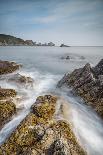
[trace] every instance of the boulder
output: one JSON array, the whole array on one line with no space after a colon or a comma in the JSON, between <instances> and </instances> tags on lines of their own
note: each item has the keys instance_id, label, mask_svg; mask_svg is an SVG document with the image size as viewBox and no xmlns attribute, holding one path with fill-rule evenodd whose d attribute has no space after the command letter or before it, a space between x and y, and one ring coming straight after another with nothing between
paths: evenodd
<instances>
[{"instance_id":1,"label":"boulder","mask_svg":"<svg viewBox=\"0 0 103 155\"><path fill-rule=\"evenodd\" d=\"M17 128L6 141L5 143L1 145L0 150L0 154L5 155L27 155L25 154L32 155L42 155L40 154L49 155L47 154L54 155L60 155L58 154L65 155L86 155L86 153L81 147L78 142L78 141L73 132L69 123L62 120L56 120L55 117L54 112L57 110L54 108L56 104L57 98L56 96L48 95L44 95L46 96L42 96L38 97L31 109L31 112L26 117L20 124Z\"/></svg>"},{"instance_id":2,"label":"boulder","mask_svg":"<svg viewBox=\"0 0 103 155\"><path fill-rule=\"evenodd\" d=\"M68 87L72 87L73 89L77 94L77 95L81 96L84 100L86 104L92 106L97 113L102 117L103 117L103 58L95 67L91 67L89 63L84 66L83 68L75 69L71 74L67 74L58 82L57 87L61 87L65 86Z\"/></svg>"},{"instance_id":3,"label":"boulder","mask_svg":"<svg viewBox=\"0 0 103 155\"><path fill-rule=\"evenodd\" d=\"M19 65L14 62L4 61L0 60L0 75L5 74L11 73L15 71L20 68L21 65Z\"/></svg>"}]
</instances>

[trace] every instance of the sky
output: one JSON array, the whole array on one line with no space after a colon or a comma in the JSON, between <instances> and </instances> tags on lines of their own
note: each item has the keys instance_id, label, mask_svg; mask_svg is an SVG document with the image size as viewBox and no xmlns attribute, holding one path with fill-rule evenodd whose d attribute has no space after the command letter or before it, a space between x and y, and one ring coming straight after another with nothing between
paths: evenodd
<instances>
[{"instance_id":1,"label":"sky","mask_svg":"<svg viewBox=\"0 0 103 155\"><path fill-rule=\"evenodd\" d=\"M103 0L0 0L0 33L5 34L7 34L22 38L25 40L29 39L35 41L44 43L47 42L51 41L57 44L58 45L62 43L73 46L103 46Z\"/></svg>"}]
</instances>

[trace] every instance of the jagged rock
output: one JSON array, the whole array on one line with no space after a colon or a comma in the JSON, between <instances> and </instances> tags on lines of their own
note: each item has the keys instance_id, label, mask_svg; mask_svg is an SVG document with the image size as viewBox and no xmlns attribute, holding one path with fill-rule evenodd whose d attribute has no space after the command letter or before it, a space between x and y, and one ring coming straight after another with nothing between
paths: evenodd
<instances>
[{"instance_id":1,"label":"jagged rock","mask_svg":"<svg viewBox=\"0 0 103 155\"><path fill-rule=\"evenodd\" d=\"M68 74L66 75L58 82L57 87L62 87L64 86L68 87L72 87L74 91L84 99L85 103L88 103L86 104L91 105L100 116L103 117L103 58L97 65L97 66L92 68L90 65L91 64L87 64L82 68L74 70L71 74Z\"/></svg>"},{"instance_id":2,"label":"jagged rock","mask_svg":"<svg viewBox=\"0 0 103 155\"><path fill-rule=\"evenodd\" d=\"M15 71L20 68L21 65L19 65L14 62L4 61L0 60L0 75L14 72Z\"/></svg>"},{"instance_id":3,"label":"jagged rock","mask_svg":"<svg viewBox=\"0 0 103 155\"><path fill-rule=\"evenodd\" d=\"M34 105L38 108L38 106L40 110L37 111L33 110L34 106L32 106L31 111L12 134L6 141L5 143L1 145L0 150L0 155L44 155L53 155L61 154L68 155L86 155L86 152L82 149L77 140L71 128L70 124L66 122L61 120L57 121L54 116L54 110L53 111L51 107L55 108L54 107L55 103L56 105L57 97L49 95L44 95L46 96L42 96L38 97ZM47 116L43 116L43 115L43 114ZM43 109L43 110L40 109L44 108ZM47 118L48 115L48 120Z\"/></svg>"},{"instance_id":4,"label":"jagged rock","mask_svg":"<svg viewBox=\"0 0 103 155\"><path fill-rule=\"evenodd\" d=\"M103 75L103 59L101 59L101 60L93 69L97 77L99 75Z\"/></svg>"},{"instance_id":5,"label":"jagged rock","mask_svg":"<svg viewBox=\"0 0 103 155\"><path fill-rule=\"evenodd\" d=\"M10 78L7 80L11 82L16 82L18 84L28 87L28 86L32 87L33 86L33 82L34 82L32 78L30 77L23 76L18 73L16 74L15 74Z\"/></svg>"}]
</instances>

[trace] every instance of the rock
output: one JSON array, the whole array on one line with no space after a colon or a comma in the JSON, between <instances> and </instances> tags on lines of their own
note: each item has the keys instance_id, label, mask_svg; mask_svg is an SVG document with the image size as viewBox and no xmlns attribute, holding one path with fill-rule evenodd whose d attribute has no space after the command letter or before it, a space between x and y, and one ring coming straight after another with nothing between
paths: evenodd
<instances>
[{"instance_id":1,"label":"rock","mask_svg":"<svg viewBox=\"0 0 103 155\"><path fill-rule=\"evenodd\" d=\"M65 56L62 56L61 59L70 60L71 59L69 55Z\"/></svg>"},{"instance_id":2,"label":"rock","mask_svg":"<svg viewBox=\"0 0 103 155\"><path fill-rule=\"evenodd\" d=\"M2 126L6 123L8 122L6 121L9 121L11 117L15 114L16 110L16 107L14 103L10 101L0 101L0 128L2 128Z\"/></svg>"},{"instance_id":3,"label":"rock","mask_svg":"<svg viewBox=\"0 0 103 155\"><path fill-rule=\"evenodd\" d=\"M47 154L53 155L57 155L61 154L68 155L86 155L86 152L82 149L77 140L71 128L70 124L62 120L56 120L54 116L54 105L56 105L57 97L50 95L44 95L46 96L42 96L38 97L34 105L32 106L31 111L26 117L20 124L17 128L6 141L5 143L1 145L0 150L0 154L3 155L27 155L25 154L32 155L49 155ZM36 107L37 111L33 110L36 109L33 107Z\"/></svg>"},{"instance_id":4,"label":"rock","mask_svg":"<svg viewBox=\"0 0 103 155\"><path fill-rule=\"evenodd\" d=\"M8 89L0 88L0 130L4 124L7 123L16 111L16 107L14 103L13 104L12 100L16 95L16 91L12 89Z\"/></svg>"},{"instance_id":5,"label":"rock","mask_svg":"<svg viewBox=\"0 0 103 155\"><path fill-rule=\"evenodd\" d=\"M63 44L61 44L60 47L70 47L70 46Z\"/></svg>"},{"instance_id":6,"label":"rock","mask_svg":"<svg viewBox=\"0 0 103 155\"><path fill-rule=\"evenodd\" d=\"M5 100L9 98L9 99L16 96L16 91L13 89L8 89L0 88L0 100Z\"/></svg>"},{"instance_id":7,"label":"rock","mask_svg":"<svg viewBox=\"0 0 103 155\"><path fill-rule=\"evenodd\" d=\"M49 95L44 95L46 96L42 96L38 97L35 103L32 107L33 113L34 113L39 117L43 118L44 119L51 119L51 118L55 112L55 109L57 98L53 96Z\"/></svg>"},{"instance_id":8,"label":"rock","mask_svg":"<svg viewBox=\"0 0 103 155\"><path fill-rule=\"evenodd\" d=\"M11 73L15 71L20 68L20 65L19 65L14 62L4 61L0 60L0 75L5 74Z\"/></svg>"},{"instance_id":9,"label":"rock","mask_svg":"<svg viewBox=\"0 0 103 155\"><path fill-rule=\"evenodd\" d=\"M93 68L94 72L96 75L96 76L101 75L103 75L103 59L101 59L101 61Z\"/></svg>"},{"instance_id":10,"label":"rock","mask_svg":"<svg viewBox=\"0 0 103 155\"><path fill-rule=\"evenodd\" d=\"M82 68L74 70L71 74L68 74L66 75L58 82L57 87L61 87L65 86L68 87L72 87L75 92L84 99L85 103L88 105L92 106L97 113L102 117L103 117L103 58L97 65L97 66L92 68L90 65L91 64L87 64Z\"/></svg>"},{"instance_id":11,"label":"rock","mask_svg":"<svg viewBox=\"0 0 103 155\"><path fill-rule=\"evenodd\" d=\"M28 86L32 87L33 85L34 80L30 77L23 76L18 73L16 74L15 74L10 78L7 80L11 82L16 82L18 84L22 86L22 85L28 87Z\"/></svg>"}]
</instances>

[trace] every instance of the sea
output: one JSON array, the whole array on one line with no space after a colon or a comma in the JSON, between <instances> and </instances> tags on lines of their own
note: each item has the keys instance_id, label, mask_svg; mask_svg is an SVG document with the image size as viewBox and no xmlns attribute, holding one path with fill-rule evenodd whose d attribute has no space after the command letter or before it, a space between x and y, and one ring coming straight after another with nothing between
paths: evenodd
<instances>
[{"instance_id":1,"label":"sea","mask_svg":"<svg viewBox=\"0 0 103 155\"><path fill-rule=\"evenodd\" d=\"M70 73L75 69L82 67L89 62L92 67L96 65L103 57L103 47L84 47L86 46L80 47L47 47L37 46L39 47L33 46L4 46L6 47L0 46L0 60L4 60L13 61L20 64L24 66L19 70L15 72L25 76L30 76L34 80L32 89L31 87L26 88L22 86L21 87L15 83L8 83L6 78L1 78L0 82L0 86L4 88L12 88L17 91L18 99L19 97L23 98L21 101L16 103L17 108L21 109L12 118L8 123L4 125L0 132L0 144L2 144L11 134L25 117L29 113L31 105L35 103L36 98L41 95L50 94L56 95L63 99L67 105L65 109L66 114L65 119L73 124L73 130L77 138L80 143L80 145L86 149L89 155L103 155L103 121L97 115L92 108L85 105L80 97L71 94L71 88L63 89L57 88L57 83L65 74ZM57 119L64 119L58 117Z\"/></svg>"}]
</instances>

